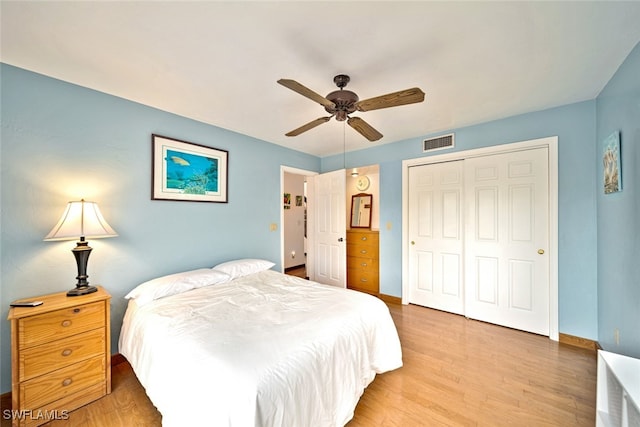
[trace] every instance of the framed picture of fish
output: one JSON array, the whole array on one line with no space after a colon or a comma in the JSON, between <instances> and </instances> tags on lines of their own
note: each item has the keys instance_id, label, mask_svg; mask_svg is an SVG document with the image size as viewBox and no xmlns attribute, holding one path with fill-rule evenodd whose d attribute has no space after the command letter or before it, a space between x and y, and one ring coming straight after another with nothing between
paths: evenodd
<instances>
[{"instance_id":1,"label":"framed picture of fish","mask_svg":"<svg viewBox=\"0 0 640 427\"><path fill-rule=\"evenodd\" d=\"M153 134L152 139L152 200L170 200L227 203L228 177L228 151Z\"/></svg>"}]
</instances>

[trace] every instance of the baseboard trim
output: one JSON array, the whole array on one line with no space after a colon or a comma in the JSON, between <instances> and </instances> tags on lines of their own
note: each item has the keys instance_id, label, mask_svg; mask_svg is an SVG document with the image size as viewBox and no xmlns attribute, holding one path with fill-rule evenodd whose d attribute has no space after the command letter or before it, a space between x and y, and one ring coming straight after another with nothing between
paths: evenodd
<instances>
[{"instance_id":1,"label":"baseboard trim","mask_svg":"<svg viewBox=\"0 0 640 427\"><path fill-rule=\"evenodd\" d=\"M401 304L402 302L401 298L389 295L383 294L378 294L378 297L382 300L387 303L397 304Z\"/></svg>"},{"instance_id":2,"label":"baseboard trim","mask_svg":"<svg viewBox=\"0 0 640 427\"><path fill-rule=\"evenodd\" d=\"M587 349L596 351L601 348L597 341L592 340L567 334L559 333L559 342L565 344Z\"/></svg>"}]
</instances>

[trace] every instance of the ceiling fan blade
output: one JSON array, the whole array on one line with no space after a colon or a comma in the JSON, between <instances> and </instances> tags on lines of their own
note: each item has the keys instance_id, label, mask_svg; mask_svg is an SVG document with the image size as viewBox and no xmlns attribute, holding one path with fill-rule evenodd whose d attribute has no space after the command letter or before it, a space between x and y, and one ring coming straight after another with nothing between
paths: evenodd
<instances>
[{"instance_id":1,"label":"ceiling fan blade","mask_svg":"<svg viewBox=\"0 0 640 427\"><path fill-rule=\"evenodd\" d=\"M312 100L324 106L332 109L335 108L335 104L312 90L297 82L293 80L287 79L281 79L276 82Z\"/></svg>"},{"instance_id":2,"label":"ceiling fan blade","mask_svg":"<svg viewBox=\"0 0 640 427\"><path fill-rule=\"evenodd\" d=\"M362 119L358 117L350 117L347 122L350 126L370 141L376 141L380 139L383 135L375 129Z\"/></svg>"},{"instance_id":3,"label":"ceiling fan blade","mask_svg":"<svg viewBox=\"0 0 640 427\"><path fill-rule=\"evenodd\" d=\"M368 111L409 104L422 102L425 96L424 92L420 89L418 87L409 89L359 101L355 105L358 111Z\"/></svg>"},{"instance_id":4,"label":"ceiling fan blade","mask_svg":"<svg viewBox=\"0 0 640 427\"><path fill-rule=\"evenodd\" d=\"M313 128L328 121L329 121L332 116L327 116L329 117L322 117L314 120L304 125L285 134L287 136L296 136Z\"/></svg>"}]
</instances>

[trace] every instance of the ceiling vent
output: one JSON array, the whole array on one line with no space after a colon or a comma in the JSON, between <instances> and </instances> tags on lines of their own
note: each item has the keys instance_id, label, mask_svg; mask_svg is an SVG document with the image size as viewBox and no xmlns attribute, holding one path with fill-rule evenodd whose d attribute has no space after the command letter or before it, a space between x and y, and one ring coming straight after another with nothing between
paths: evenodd
<instances>
[{"instance_id":1,"label":"ceiling vent","mask_svg":"<svg viewBox=\"0 0 640 427\"><path fill-rule=\"evenodd\" d=\"M445 149L454 147L454 133L423 140L423 152Z\"/></svg>"}]
</instances>

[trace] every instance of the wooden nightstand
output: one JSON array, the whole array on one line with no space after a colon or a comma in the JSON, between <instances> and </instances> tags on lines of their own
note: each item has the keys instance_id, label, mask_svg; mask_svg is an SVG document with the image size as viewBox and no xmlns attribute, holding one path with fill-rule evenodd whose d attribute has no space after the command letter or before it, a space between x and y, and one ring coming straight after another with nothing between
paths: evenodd
<instances>
[{"instance_id":1,"label":"wooden nightstand","mask_svg":"<svg viewBox=\"0 0 640 427\"><path fill-rule=\"evenodd\" d=\"M96 293L75 297L67 297L65 292L30 298L27 300L39 300L45 302L40 306L27 308L12 307L7 318L11 321L12 343L12 402L14 414L20 414L14 419L13 426L36 426L47 422L54 418L65 418L70 411L100 398L111 391L110 338L110 296L101 286Z\"/></svg>"}]
</instances>

